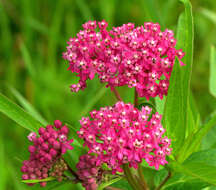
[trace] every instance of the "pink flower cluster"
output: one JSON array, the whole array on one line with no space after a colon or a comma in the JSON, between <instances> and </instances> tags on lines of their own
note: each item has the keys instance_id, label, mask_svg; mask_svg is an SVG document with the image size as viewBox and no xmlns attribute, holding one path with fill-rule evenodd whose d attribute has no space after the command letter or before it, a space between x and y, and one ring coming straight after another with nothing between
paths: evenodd
<instances>
[{"instance_id":1,"label":"pink flower cluster","mask_svg":"<svg viewBox=\"0 0 216 190\"><path fill-rule=\"evenodd\" d=\"M101 182L102 176L103 174L101 168L100 170L100 166L96 165L97 160L96 156L92 156L92 155L87 154L85 155L80 156L78 164L76 166L78 170L77 173L79 177L79 178L82 182L83 187L87 188L85 189L88 190L93 190L97 189L97 187L100 180Z\"/></svg>"},{"instance_id":2,"label":"pink flower cluster","mask_svg":"<svg viewBox=\"0 0 216 190\"><path fill-rule=\"evenodd\" d=\"M74 148L70 145L73 141L72 139L68 141L68 134L69 130L67 126L62 126L62 124L59 120L55 120L54 125L47 125L45 129L41 127L38 131L39 135L38 137L37 134L33 132L29 134L28 139L34 144L29 146L30 157L29 160L25 160L22 167L21 168L22 173L23 171L22 179L24 180L35 179L43 179L48 177L50 171L55 164L68 149L72 149ZM47 182L41 182L40 185L45 187L46 183ZM28 185L32 185L34 184L30 184Z\"/></svg>"},{"instance_id":3,"label":"pink flower cluster","mask_svg":"<svg viewBox=\"0 0 216 190\"><path fill-rule=\"evenodd\" d=\"M108 24L104 21L98 22L92 21L83 24L83 29L78 33L76 38L71 38L68 43L67 50L63 55L64 59L69 61L69 70L74 73L78 73L79 83L71 85L72 91L76 92L82 89L86 88L86 81L95 77L96 73L101 81L112 88L116 86L122 86L126 85L131 88L135 87L140 97L146 97L146 98L159 96L161 98L167 94L171 73L176 55L180 60L185 54L180 50L175 49L176 41L173 32L167 29L163 32L160 29L160 25L150 22L144 23L144 26L135 27L133 23L124 24L119 27L113 27L113 29L109 31L106 29Z\"/></svg>"},{"instance_id":4,"label":"pink flower cluster","mask_svg":"<svg viewBox=\"0 0 216 190\"><path fill-rule=\"evenodd\" d=\"M131 104L126 104L122 102L118 102L112 107L106 107L102 108L98 111L93 111L90 113L92 120L88 117L84 118L80 121L82 127L78 133L80 138L84 139L84 143L89 149L89 153L93 153L97 155L97 164L106 163L112 170L114 174L117 171L121 172L121 165L129 163L130 167L137 168L138 164L142 162L143 158L150 166L154 166L157 170L161 164L162 165L167 164L166 155L171 154L170 141L167 137L161 137L165 131L160 122L162 117L157 113L151 115L151 108L146 106L140 111Z\"/></svg>"}]
</instances>

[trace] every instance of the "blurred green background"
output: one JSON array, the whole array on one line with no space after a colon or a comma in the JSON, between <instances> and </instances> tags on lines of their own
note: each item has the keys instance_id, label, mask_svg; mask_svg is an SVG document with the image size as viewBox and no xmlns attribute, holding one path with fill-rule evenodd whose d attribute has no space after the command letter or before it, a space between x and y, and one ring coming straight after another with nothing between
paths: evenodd
<instances>
[{"instance_id":1,"label":"blurred green background","mask_svg":"<svg viewBox=\"0 0 216 190\"><path fill-rule=\"evenodd\" d=\"M88 87L85 91L77 93L71 93L69 88L70 84L75 83L77 79L67 70L67 65L62 58L62 53L65 49L67 40L81 29L81 25L86 21L91 19L100 20L104 19L109 22L109 27L116 26L129 22L133 22L137 25L141 25L146 21L160 22L162 29L168 28L175 31L179 14L183 11L183 5L177 0L57 0L0 0L0 91L14 101L24 107L28 106L21 100L24 98L33 105L36 110L49 122L58 119L79 127L78 120L90 110L101 106L110 105L115 102L115 97L99 83L97 79L88 82ZM209 55L210 47L216 43L216 0L192 0L195 29L194 62L192 80L192 90L198 108L201 114L202 121L206 121L208 115L216 109L216 99L209 94L208 85L209 61ZM0 190L24 190L30 188L20 183L21 174L19 171L21 164L20 160L27 159L28 155L26 142L27 140L26 135L30 132L22 128L6 117L0 114ZM132 101L133 92L125 88L120 88L119 90L125 101ZM78 189L78 187L72 187L70 183L58 188L59 189ZM38 186L32 189L38 189Z\"/></svg>"}]
</instances>

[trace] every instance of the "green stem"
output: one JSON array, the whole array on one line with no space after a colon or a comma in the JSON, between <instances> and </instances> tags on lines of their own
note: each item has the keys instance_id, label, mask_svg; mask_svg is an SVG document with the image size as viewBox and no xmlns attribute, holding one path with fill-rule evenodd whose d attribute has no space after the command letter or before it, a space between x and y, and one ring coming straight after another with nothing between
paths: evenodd
<instances>
[{"instance_id":1,"label":"green stem","mask_svg":"<svg viewBox=\"0 0 216 190\"><path fill-rule=\"evenodd\" d=\"M148 190L149 189L144 177L142 167L139 163L138 168L138 170L139 178L145 190Z\"/></svg>"},{"instance_id":2,"label":"green stem","mask_svg":"<svg viewBox=\"0 0 216 190\"><path fill-rule=\"evenodd\" d=\"M160 184L157 188L154 189L156 190L160 190L162 187L168 180L172 175L171 171L168 171L168 174Z\"/></svg>"},{"instance_id":3,"label":"green stem","mask_svg":"<svg viewBox=\"0 0 216 190\"><path fill-rule=\"evenodd\" d=\"M119 93L118 92L115 88L114 86L112 92L113 90L114 94L118 101L122 101L122 98L121 98Z\"/></svg>"},{"instance_id":4,"label":"green stem","mask_svg":"<svg viewBox=\"0 0 216 190\"><path fill-rule=\"evenodd\" d=\"M133 176L133 174L132 174L128 165L129 164L124 164L123 167L124 173L128 182L132 187L134 190L142 190L142 188L140 188L140 187L137 183Z\"/></svg>"}]
</instances>

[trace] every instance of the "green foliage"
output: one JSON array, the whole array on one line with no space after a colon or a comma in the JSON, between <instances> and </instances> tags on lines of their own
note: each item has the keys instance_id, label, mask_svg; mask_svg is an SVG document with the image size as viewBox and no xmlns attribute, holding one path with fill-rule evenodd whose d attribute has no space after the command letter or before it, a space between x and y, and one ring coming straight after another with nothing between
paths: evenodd
<instances>
[{"instance_id":1,"label":"green foliage","mask_svg":"<svg viewBox=\"0 0 216 190\"><path fill-rule=\"evenodd\" d=\"M216 122L216 114L214 114L212 118L204 125L195 133L194 133L189 136L188 137L180 151L181 153L178 159L181 162L185 160L190 154L196 151L200 148L201 143L204 136L207 135L208 131L213 127L215 126Z\"/></svg>"},{"instance_id":2,"label":"green foliage","mask_svg":"<svg viewBox=\"0 0 216 190\"><path fill-rule=\"evenodd\" d=\"M184 108L186 106L183 104L187 104L184 100L183 94L183 90L182 81L181 75L179 75L180 71L180 67L178 61L176 61L173 69L170 81L170 84L166 101L165 108L163 115L163 124L166 128L168 137L172 139L172 144L174 151L174 155L182 145L184 143L186 127L186 119L185 121L186 112Z\"/></svg>"},{"instance_id":3,"label":"green foliage","mask_svg":"<svg viewBox=\"0 0 216 190\"><path fill-rule=\"evenodd\" d=\"M23 108L29 112L29 114L37 120L44 125L47 125L47 122L29 102L15 89L13 87L9 87L11 92L12 92L12 93L23 107Z\"/></svg>"},{"instance_id":4,"label":"green foliage","mask_svg":"<svg viewBox=\"0 0 216 190\"><path fill-rule=\"evenodd\" d=\"M100 184L100 187L99 185L98 190L102 190L106 187L111 185L123 179L121 178L123 177L118 177L116 178L115 178L111 180L110 180L107 182Z\"/></svg>"},{"instance_id":5,"label":"green foliage","mask_svg":"<svg viewBox=\"0 0 216 190\"><path fill-rule=\"evenodd\" d=\"M1 112L6 115L11 119L18 123L21 126L31 131L33 131L37 132L37 131L41 125L41 124L30 115L17 105L4 96L5 95L0 94L0 112Z\"/></svg>"},{"instance_id":6,"label":"green foliage","mask_svg":"<svg viewBox=\"0 0 216 190\"><path fill-rule=\"evenodd\" d=\"M216 185L216 160L215 158L216 154L216 150L214 149L209 149L209 150L197 152L193 153L186 161L181 164L178 164L176 161L174 164L175 169L180 172L186 175L188 175L205 182L214 185Z\"/></svg>"},{"instance_id":7,"label":"green foliage","mask_svg":"<svg viewBox=\"0 0 216 190\"><path fill-rule=\"evenodd\" d=\"M190 92L189 90L190 86L191 73L193 60L193 40L194 36L193 31L193 23L192 10L190 2L185 0L181 2L183 2L185 7L185 11L180 15L178 24L177 33L177 38L178 42L177 47L183 49L186 53L183 60L184 64L187 64L183 67L181 69L178 61L176 61L173 70L170 81L170 87L169 85L168 95L166 99L165 109L163 115L163 123L167 130L167 135L173 140L172 144L175 156L178 152L178 151L183 144L185 139L186 133L187 118L191 116L190 114L190 110L188 109Z\"/></svg>"},{"instance_id":8,"label":"green foliage","mask_svg":"<svg viewBox=\"0 0 216 190\"><path fill-rule=\"evenodd\" d=\"M22 180L23 183L35 183L44 182L53 181L56 179L53 177L49 177L44 179L38 180Z\"/></svg>"},{"instance_id":9,"label":"green foliage","mask_svg":"<svg viewBox=\"0 0 216 190\"><path fill-rule=\"evenodd\" d=\"M216 50L214 46L211 47L210 56L210 72L209 85L210 93L214 96L216 97L216 74L215 76L216 70Z\"/></svg>"}]
</instances>

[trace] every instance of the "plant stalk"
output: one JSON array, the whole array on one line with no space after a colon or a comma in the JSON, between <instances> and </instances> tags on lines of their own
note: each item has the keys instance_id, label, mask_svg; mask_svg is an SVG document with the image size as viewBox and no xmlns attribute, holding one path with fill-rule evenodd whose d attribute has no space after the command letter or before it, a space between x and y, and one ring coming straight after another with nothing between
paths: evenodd
<instances>
[{"instance_id":1,"label":"plant stalk","mask_svg":"<svg viewBox=\"0 0 216 190\"><path fill-rule=\"evenodd\" d=\"M142 169L142 167L139 163L138 168L139 179L143 186L145 190L149 190L148 186L145 180Z\"/></svg>"},{"instance_id":2,"label":"plant stalk","mask_svg":"<svg viewBox=\"0 0 216 190\"><path fill-rule=\"evenodd\" d=\"M118 101L123 101L120 95L116 89L115 88L114 86L112 92L113 90L114 94Z\"/></svg>"},{"instance_id":3,"label":"plant stalk","mask_svg":"<svg viewBox=\"0 0 216 190\"><path fill-rule=\"evenodd\" d=\"M163 186L168 180L172 175L171 171L168 171L168 174L160 184L157 188L154 189L156 190L160 190Z\"/></svg>"},{"instance_id":4,"label":"plant stalk","mask_svg":"<svg viewBox=\"0 0 216 190\"><path fill-rule=\"evenodd\" d=\"M137 107L138 107L139 104L138 99L138 94L136 90L136 88L134 88L134 106Z\"/></svg>"},{"instance_id":5,"label":"plant stalk","mask_svg":"<svg viewBox=\"0 0 216 190\"><path fill-rule=\"evenodd\" d=\"M134 190L142 190L144 189L141 187L140 187L139 183L138 185L136 180L131 172L130 168L129 168L128 164L124 164L123 167L124 173L128 182L132 187Z\"/></svg>"}]
</instances>

